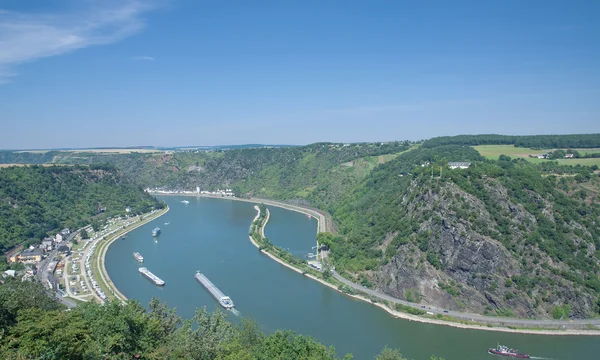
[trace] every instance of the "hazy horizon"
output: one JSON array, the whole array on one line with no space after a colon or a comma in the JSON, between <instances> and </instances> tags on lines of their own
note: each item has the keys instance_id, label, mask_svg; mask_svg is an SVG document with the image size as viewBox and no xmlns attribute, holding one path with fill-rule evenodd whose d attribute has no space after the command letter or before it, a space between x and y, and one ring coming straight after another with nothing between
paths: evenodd
<instances>
[{"instance_id":1,"label":"hazy horizon","mask_svg":"<svg viewBox=\"0 0 600 360\"><path fill-rule=\"evenodd\" d=\"M318 142L368 142L423 139L446 135L494 133L510 135L600 133L600 25L595 14L600 13L600 1L433 1L426 4L382 1L247 1L207 2L187 0L92 0L81 2L66 0L5 0L0 7L0 117L5 135L0 148L21 149L126 147L136 143L170 148L182 144L308 144Z\"/></svg>"}]
</instances>

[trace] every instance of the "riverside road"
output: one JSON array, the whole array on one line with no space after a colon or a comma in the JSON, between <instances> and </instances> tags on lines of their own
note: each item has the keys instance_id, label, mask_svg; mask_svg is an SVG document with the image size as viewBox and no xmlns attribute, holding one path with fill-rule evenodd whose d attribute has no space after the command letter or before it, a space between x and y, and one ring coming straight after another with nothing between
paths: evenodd
<instances>
[{"instance_id":1,"label":"riverside road","mask_svg":"<svg viewBox=\"0 0 600 360\"><path fill-rule=\"evenodd\" d=\"M369 289L350 281L342 276L333 269L331 274L339 281L355 289L377 298L394 303L412 307L418 309L425 310L433 313L451 316L458 319L486 324L506 325L521 327L555 327L568 328L573 325L600 325L600 319L555 320L551 319L546 320L536 319L520 319L514 318L492 317L476 314L452 311L437 308L433 306L421 305L398 299L386 294Z\"/></svg>"}]
</instances>

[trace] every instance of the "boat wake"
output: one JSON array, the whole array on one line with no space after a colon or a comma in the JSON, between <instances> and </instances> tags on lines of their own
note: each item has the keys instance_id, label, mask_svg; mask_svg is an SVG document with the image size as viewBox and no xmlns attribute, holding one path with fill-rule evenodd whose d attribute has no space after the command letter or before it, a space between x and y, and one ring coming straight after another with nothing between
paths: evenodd
<instances>
[{"instance_id":1,"label":"boat wake","mask_svg":"<svg viewBox=\"0 0 600 360\"><path fill-rule=\"evenodd\" d=\"M240 316L241 313L236 309L234 308L232 308L230 309L227 310L231 312L235 315L238 316Z\"/></svg>"}]
</instances>

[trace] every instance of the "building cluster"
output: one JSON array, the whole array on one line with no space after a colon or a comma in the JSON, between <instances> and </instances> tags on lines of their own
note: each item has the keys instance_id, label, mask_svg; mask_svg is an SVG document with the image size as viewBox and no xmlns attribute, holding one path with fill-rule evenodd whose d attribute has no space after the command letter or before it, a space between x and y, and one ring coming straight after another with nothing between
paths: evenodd
<instances>
[{"instance_id":1,"label":"building cluster","mask_svg":"<svg viewBox=\"0 0 600 360\"><path fill-rule=\"evenodd\" d=\"M539 159L550 159L553 157L553 153L543 153L545 154L539 154L534 156L538 158ZM570 153L568 153L564 155L565 160L566 159L570 159L574 158L574 154Z\"/></svg>"},{"instance_id":2,"label":"building cluster","mask_svg":"<svg viewBox=\"0 0 600 360\"><path fill-rule=\"evenodd\" d=\"M449 162L448 165L450 168L451 169L466 169L470 167L472 163L468 162Z\"/></svg>"},{"instance_id":3,"label":"building cluster","mask_svg":"<svg viewBox=\"0 0 600 360\"><path fill-rule=\"evenodd\" d=\"M65 228L53 237L47 237L42 240L41 244L37 245L32 245L20 252L13 253L8 256L7 260L11 263L38 264L50 251L56 248L59 252L68 253L70 248L64 244L70 233L69 229Z\"/></svg>"},{"instance_id":4,"label":"building cluster","mask_svg":"<svg viewBox=\"0 0 600 360\"><path fill-rule=\"evenodd\" d=\"M31 281L36 273L34 269L29 266L26 266L24 270L8 270L4 271L1 275L3 279L5 279L11 277L15 278L19 278L23 281Z\"/></svg>"},{"instance_id":5,"label":"building cluster","mask_svg":"<svg viewBox=\"0 0 600 360\"><path fill-rule=\"evenodd\" d=\"M235 197L235 194L232 189L218 189L214 191L210 191L202 190L198 186L195 190L168 190L156 188L149 188L143 189L147 192L157 194L176 195L180 194L183 195L202 195L207 196L230 197Z\"/></svg>"}]
</instances>

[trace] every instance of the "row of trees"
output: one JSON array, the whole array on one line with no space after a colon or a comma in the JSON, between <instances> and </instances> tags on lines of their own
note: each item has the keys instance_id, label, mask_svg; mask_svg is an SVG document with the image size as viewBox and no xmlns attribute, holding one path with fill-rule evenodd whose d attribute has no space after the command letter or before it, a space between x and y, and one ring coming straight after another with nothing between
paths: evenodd
<instances>
[{"instance_id":1,"label":"row of trees","mask_svg":"<svg viewBox=\"0 0 600 360\"><path fill-rule=\"evenodd\" d=\"M584 134L562 135L542 135L520 136L513 136L489 134L482 135L469 135L447 136L433 138L424 142L421 146L431 148L443 145L466 145L470 146L481 145L513 145L516 147L525 147L537 149L564 148L600 148L600 134Z\"/></svg>"}]
</instances>

